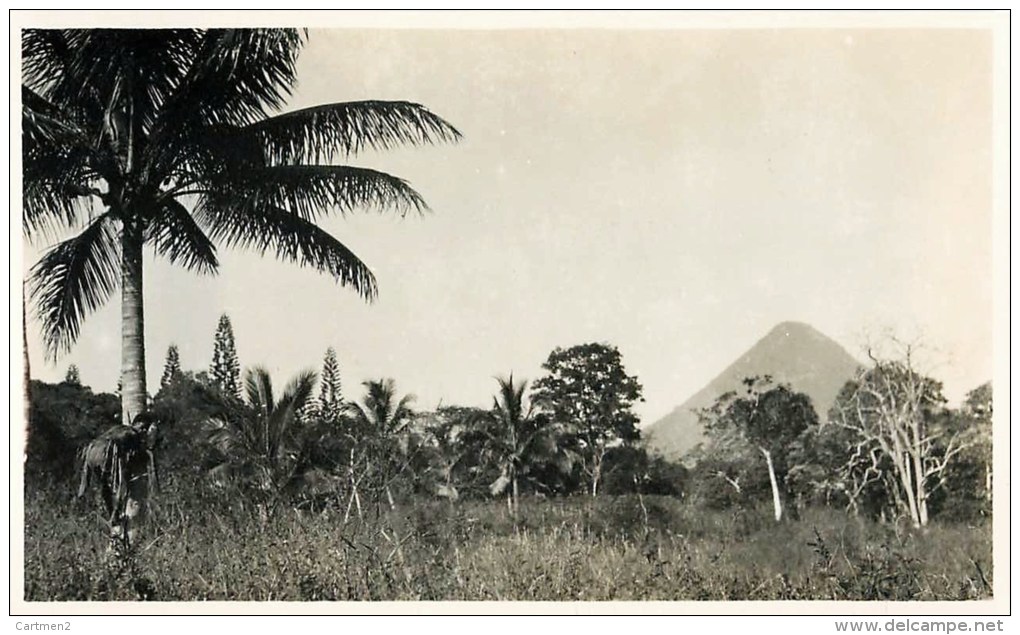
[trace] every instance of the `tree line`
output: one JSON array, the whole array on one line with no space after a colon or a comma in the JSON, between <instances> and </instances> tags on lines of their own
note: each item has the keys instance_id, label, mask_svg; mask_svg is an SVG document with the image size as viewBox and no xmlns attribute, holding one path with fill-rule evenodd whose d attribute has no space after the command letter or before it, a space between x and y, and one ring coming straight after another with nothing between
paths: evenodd
<instances>
[{"instance_id":1,"label":"tree line","mask_svg":"<svg viewBox=\"0 0 1020 635\"><path fill-rule=\"evenodd\" d=\"M648 454L641 445L634 405L643 399L640 381L627 373L617 347L597 342L553 350L542 367L546 374L532 383L510 375L495 378L491 408L449 405L430 410L416 408L414 396L402 393L392 378L363 381L359 394L345 394L335 349L326 350L321 372L299 372L280 390L265 367L253 366L241 372L230 317L223 315L217 325L209 371L184 371L176 344L168 347L159 391L149 399L148 408L162 423L161 461L168 478L190 473L212 487L228 488L258 501L288 501L300 505L342 504L351 513L358 513L365 504L382 503L392 507L415 496L433 496L453 500L463 497L504 497L514 511L522 494L553 495L643 492L680 495L686 469ZM34 381L31 452L35 466L54 461L58 471L67 463L57 460L114 421L116 395L94 395L77 380L50 387ZM71 390L88 413L76 419L63 411L69 400L46 398ZM93 410L87 405L94 401L103 405Z\"/></svg>"},{"instance_id":2,"label":"tree line","mask_svg":"<svg viewBox=\"0 0 1020 635\"><path fill-rule=\"evenodd\" d=\"M992 489L992 387L990 381L969 392L960 408L949 408L940 382L917 371L916 346L896 343L898 349L886 357L869 350L869 364L843 386L825 419L818 416L808 396L766 377L745 378L742 391L729 392L698 413L709 434L709 441L696 451L698 493L709 505L726 506L749 500L771 500L776 521L782 519L785 506L821 505L838 506L851 514L891 520L904 519L915 527L925 527L935 514L957 519L991 515Z\"/></svg>"},{"instance_id":3,"label":"tree line","mask_svg":"<svg viewBox=\"0 0 1020 635\"><path fill-rule=\"evenodd\" d=\"M159 390L150 400L150 408L164 425L161 459L167 478L231 492L257 505L340 506L348 519L373 506L393 508L420 499L502 498L515 514L521 497L612 494L667 495L718 508L770 505L777 521L808 505L835 506L850 514L889 519L905 518L920 528L936 515L961 518L990 514L992 385L985 384L971 392L960 409L947 408L940 383L913 370L910 352L898 359L872 358L872 365L847 382L825 418L819 417L809 397L767 377L746 378L741 390L727 393L699 413L710 439L681 462L670 461L647 450L632 406L643 399L639 379L627 373L618 348L600 342L553 349L543 365L544 375L531 383L512 374L496 378L490 408L449 405L423 410L388 377L365 381L351 394L345 393L336 350L327 349L320 372L299 372L280 390L267 370L256 365L241 372L231 322L226 314L218 321L209 371L184 371L176 345L168 348ZM29 472L66 477L66 458L118 417L119 400L116 395L91 394L73 365L61 385L33 384Z\"/></svg>"}]
</instances>

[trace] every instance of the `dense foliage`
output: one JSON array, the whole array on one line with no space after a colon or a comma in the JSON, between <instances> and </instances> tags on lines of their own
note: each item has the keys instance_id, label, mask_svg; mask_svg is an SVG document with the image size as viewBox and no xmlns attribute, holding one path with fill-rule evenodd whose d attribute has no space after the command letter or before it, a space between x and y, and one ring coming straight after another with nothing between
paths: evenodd
<instances>
[{"instance_id":1,"label":"dense foliage","mask_svg":"<svg viewBox=\"0 0 1020 635\"><path fill-rule=\"evenodd\" d=\"M89 387L76 383L64 382L54 385L32 380L29 386L29 425L27 432L26 463L26 485L30 486L52 480L63 482L69 490L76 464L73 459L85 445L107 428L119 423L120 401L116 396L103 393L95 394Z\"/></svg>"},{"instance_id":2,"label":"dense foliage","mask_svg":"<svg viewBox=\"0 0 1020 635\"><path fill-rule=\"evenodd\" d=\"M622 355L616 347L602 343L588 343L552 351L543 366L548 374L535 382L535 399L541 407L547 410L552 421L562 427L578 458L580 465L588 480L591 495L597 495L602 475L604 458L609 447L616 442L631 443L639 439L638 420L632 409L635 403L643 400L641 385L636 377L627 374L622 361Z\"/></svg>"},{"instance_id":3,"label":"dense foliage","mask_svg":"<svg viewBox=\"0 0 1020 635\"><path fill-rule=\"evenodd\" d=\"M68 507L76 480L74 455L95 435L118 422L119 398L77 384L32 382L26 489L28 498L26 579L29 597L57 599L479 599L937 599L988 597L991 592L989 540L991 385L976 388L960 409L931 408L932 429L947 429L971 441L954 458L930 500L932 517L943 521L930 533L907 532L888 479L870 473L871 455L858 454L856 430L817 417L808 399L788 388L749 379L744 395L725 395L711 410L714 442L682 465L649 454L636 439L608 441L602 457L598 496L593 498L576 427L558 423L556 411L522 380L500 378L490 409L451 406L420 412L390 378L363 383L363 393L338 409L320 407L313 372L300 373L280 392L265 369L247 369L242 398L226 394L206 372L174 371L151 402L163 436L159 454L163 491L151 503L154 513L145 535L164 546L116 561L106 560L91 498ZM788 513L771 529L765 509L774 484ZM69 565L73 586L44 572ZM931 559L927 551L936 541L946 557ZM206 549L224 550L213 570ZM894 469L880 454L874 454L878 471ZM771 475L761 449L771 453L775 473ZM619 575L628 575L629 585L608 584Z\"/></svg>"}]
</instances>

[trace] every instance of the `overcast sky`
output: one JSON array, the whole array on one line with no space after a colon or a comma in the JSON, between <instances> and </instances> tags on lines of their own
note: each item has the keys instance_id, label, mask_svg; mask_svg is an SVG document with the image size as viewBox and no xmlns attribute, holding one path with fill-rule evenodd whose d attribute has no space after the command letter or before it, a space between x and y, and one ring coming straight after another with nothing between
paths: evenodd
<instances>
[{"instance_id":1,"label":"overcast sky","mask_svg":"<svg viewBox=\"0 0 1020 635\"><path fill-rule=\"evenodd\" d=\"M858 355L867 336L890 328L909 337L920 333L939 352L936 373L953 399L992 376L992 211L991 40L988 32L955 30L467 31L313 31L301 59L293 107L360 99L404 99L423 103L464 132L461 144L362 156L352 163L385 169L410 180L434 209L424 218L363 214L325 224L377 274L381 297L371 306L320 274L267 258L221 250L221 276L206 279L148 260L145 283L149 387L156 392L168 344L177 342L185 369L208 369L218 315L227 312L233 321L241 364L265 364L281 384L300 368L320 369L325 348L336 347L348 397L368 378L391 377L425 409L444 403L488 405L499 373L534 379L551 348L601 340L619 346L629 372L640 377L647 401L637 410L648 424L688 398L781 320L806 321ZM44 363L37 324L29 324L33 376L59 381L70 363L78 364L84 384L112 391L119 374L119 299L86 321L76 348L55 364ZM27 265L40 253L28 248Z\"/></svg>"}]
</instances>

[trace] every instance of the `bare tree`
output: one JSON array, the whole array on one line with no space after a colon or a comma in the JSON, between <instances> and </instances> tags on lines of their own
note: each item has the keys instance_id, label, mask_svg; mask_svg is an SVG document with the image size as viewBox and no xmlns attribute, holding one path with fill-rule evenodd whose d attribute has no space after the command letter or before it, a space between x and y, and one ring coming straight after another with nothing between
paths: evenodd
<instances>
[{"instance_id":1,"label":"bare tree","mask_svg":"<svg viewBox=\"0 0 1020 635\"><path fill-rule=\"evenodd\" d=\"M961 434L938 423L935 416L946 404L940 383L918 372L915 368L917 345L894 341L899 351L895 358L882 357L869 349L868 354L872 364L844 387L831 414L834 423L854 432L858 440L851 450L846 469L860 477L849 479L858 495L873 479L884 478L897 507L909 515L915 527L925 527L929 521L929 501L932 494L942 484L944 472L953 459L971 444ZM862 464L866 464L865 470L854 470ZM888 469L883 468L883 459L887 461Z\"/></svg>"}]
</instances>

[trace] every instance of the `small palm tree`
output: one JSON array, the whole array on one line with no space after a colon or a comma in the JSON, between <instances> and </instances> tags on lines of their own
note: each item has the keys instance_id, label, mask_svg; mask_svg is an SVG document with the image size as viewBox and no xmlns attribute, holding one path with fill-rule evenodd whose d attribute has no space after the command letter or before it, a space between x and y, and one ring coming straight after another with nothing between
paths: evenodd
<instances>
[{"instance_id":1,"label":"small palm tree","mask_svg":"<svg viewBox=\"0 0 1020 635\"><path fill-rule=\"evenodd\" d=\"M243 383L244 401L224 397L224 416L212 420L208 441L216 453L210 472L219 480L229 480L245 485L254 485L256 489L277 493L290 481L299 462L302 445L300 412L309 401L316 381L316 373L309 371L302 372L292 379L279 397L275 397L271 377L267 370L260 366L246 371Z\"/></svg>"},{"instance_id":2,"label":"small palm tree","mask_svg":"<svg viewBox=\"0 0 1020 635\"><path fill-rule=\"evenodd\" d=\"M344 407L351 421L355 438L379 476L390 507L394 509L395 503L390 483L407 467L410 439L409 425L413 418L411 403L415 400L411 394L398 398L395 381L388 378L363 382L366 392L361 403L349 402Z\"/></svg>"},{"instance_id":3,"label":"small palm tree","mask_svg":"<svg viewBox=\"0 0 1020 635\"><path fill-rule=\"evenodd\" d=\"M530 463L540 455L555 448L552 428L548 426L546 418L537 413L534 405L525 396L528 384L526 379L515 384L512 373L507 378L497 377L499 392L494 396L492 409L487 415L483 428L488 438L487 451L495 456L500 466L500 477L490 485L490 493L495 496L509 490L509 500L511 512L516 515L519 505L519 478L528 471Z\"/></svg>"}]
</instances>

